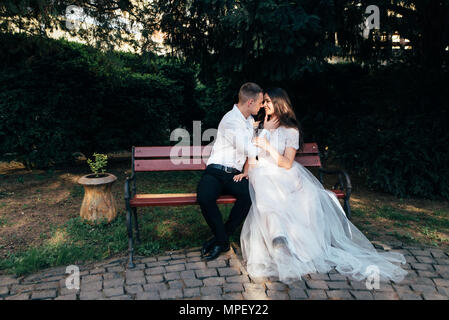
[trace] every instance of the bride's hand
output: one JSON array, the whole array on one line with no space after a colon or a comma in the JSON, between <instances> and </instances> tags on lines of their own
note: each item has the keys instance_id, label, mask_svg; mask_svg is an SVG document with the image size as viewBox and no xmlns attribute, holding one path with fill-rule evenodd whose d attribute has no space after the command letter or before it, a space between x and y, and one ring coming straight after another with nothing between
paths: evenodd
<instances>
[{"instance_id":1,"label":"bride's hand","mask_svg":"<svg viewBox=\"0 0 449 320\"><path fill-rule=\"evenodd\" d=\"M264 129L271 130L278 128L279 124L279 120L276 116L272 116L270 120L268 120L268 115L265 115L264 124Z\"/></svg>"},{"instance_id":2,"label":"bride's hand","mask_svg":"<svg viewBox=\"0 0 449 320\"><path fill-rule=\"evenodd\" d=\"M254 145L261 148L265 150L268 148L269 144L268 140L264 137L255 137L253 140Z\"/></svg>"}]
</instances>

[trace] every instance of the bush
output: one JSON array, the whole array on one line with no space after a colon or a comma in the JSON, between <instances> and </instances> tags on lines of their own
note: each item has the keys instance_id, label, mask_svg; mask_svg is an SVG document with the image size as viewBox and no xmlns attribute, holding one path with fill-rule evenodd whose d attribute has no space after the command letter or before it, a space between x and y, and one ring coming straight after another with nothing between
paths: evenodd
<instances>
[{"instance_id":1,"label":"bush","mask_svg":"<svg viewBox=\"0 0 449 320\"><path fill-rule=\"evenodd\" d=\"M182 62L159 58L149 54L141 57L120 53L107 55L86 46L61 40L42 39L38 37L28 38L22 35L0 34L0 41L5 47L0 54L0 154L0 160L19 160L29 167L44 167L54 164L65 163L71 159L74 152L81 151L89 158L94 152L110 152L130 149L132 145L169 145L170 130L182 123L188 123L188 116L198 112L195 101L195 68L185 68Z\"/></svg>"}]
</instances>

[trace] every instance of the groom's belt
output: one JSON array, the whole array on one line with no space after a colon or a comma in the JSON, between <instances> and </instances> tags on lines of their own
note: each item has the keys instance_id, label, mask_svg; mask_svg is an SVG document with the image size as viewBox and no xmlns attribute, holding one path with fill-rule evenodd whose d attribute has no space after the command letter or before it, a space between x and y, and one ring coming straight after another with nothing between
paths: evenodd
<instances>
[{"instance_id":1,"label":"groom's belt","mask_svg":"<svg viewBox=\"0 0 449 320\"><path fill-rule=\"evenodd\" d=\"M209 167L215 168L221 170L222 170L228 173L240 173L242 172L232 167L227 167L222 165L216 164L211 164L206 167Z\"/></svg>"}]
</instances>

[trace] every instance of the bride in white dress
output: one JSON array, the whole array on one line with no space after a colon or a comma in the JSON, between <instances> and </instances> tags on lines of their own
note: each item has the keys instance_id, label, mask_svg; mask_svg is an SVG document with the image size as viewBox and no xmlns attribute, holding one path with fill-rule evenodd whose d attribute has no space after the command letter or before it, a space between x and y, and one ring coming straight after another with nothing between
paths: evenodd
<instances>
[{"instance_id":1,"label":"bride in white dress","mask_svg":"<svg viewBox=\"0 0 449 320\"><path fill-rule=\"evenodd\" d=\"M403 254L392 252L378 252L369 241L347 218L336 196L330 191L326 190L315 176L303 166L294 160L296 152L303 143L289 98L285 91L277 87L264 94L264 105L266 116L277 117L280 124L278 128L272 131L269 137L256 137L253 142L264 151L259 155L255 165L245 165L245 172L234 179L249 178L250 191L252 206L243 225L240 239L243 257L247 264L248 273L255 277L278 277L280 281L288 283L298 280L304 275L311 273L328 273L334 266L339 273L360 281L373 275L373 270L378 270L380 281L389 281L400 282L408 273L395 263L406 263Z\"/></svg>"}]
</instances>

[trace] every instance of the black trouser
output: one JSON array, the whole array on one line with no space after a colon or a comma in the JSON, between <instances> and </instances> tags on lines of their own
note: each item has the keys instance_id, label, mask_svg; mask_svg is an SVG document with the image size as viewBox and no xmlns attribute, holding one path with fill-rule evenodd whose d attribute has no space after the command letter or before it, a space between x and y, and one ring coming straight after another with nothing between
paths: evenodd
<instances>
[{"instance_id":1,"label":"black trouser","mask_svg":"<svg viewBox=\"0 0 449 320\"><path fill-rule=\"evenodd\" d=\"M237 173L228 173L219 169L207 167L197 187L197 198L203 215L207 223L215 236L217 243L222 245L229 242L229 238L243 221L246 217L251 206L251 200L249 190L248 180L245 178L239 182L235 182L233 178ZM223 222L222 216L216 203L217 198L223 194L229 194L236 197L236 201L225 224Z\"/></svg>"}]
</instances>

